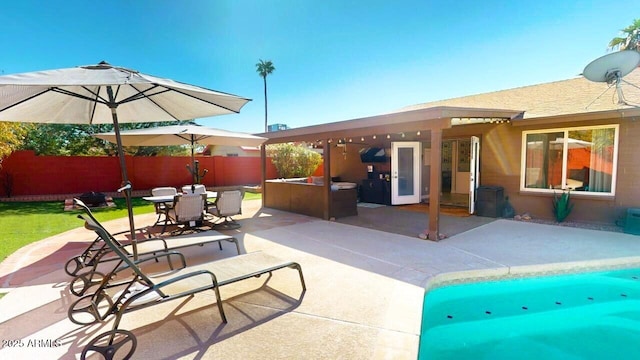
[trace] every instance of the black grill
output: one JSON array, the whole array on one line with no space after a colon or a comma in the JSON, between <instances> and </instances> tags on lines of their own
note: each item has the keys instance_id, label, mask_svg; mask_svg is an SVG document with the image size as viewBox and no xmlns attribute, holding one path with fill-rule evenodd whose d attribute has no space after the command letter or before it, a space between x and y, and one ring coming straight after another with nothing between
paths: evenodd
<instances>
[{"instance_id":1,"label":"black grill","mask_svg":"<svg viewBox=\"0 0 640 360\"><path fill-rule=\"evenodd\" d=\"M81 194L79 197L80 200L90 207L95 207L103 205L106 205L106 198L105 194L97 192L88 192Z\"/></svg>"}]
</instances>

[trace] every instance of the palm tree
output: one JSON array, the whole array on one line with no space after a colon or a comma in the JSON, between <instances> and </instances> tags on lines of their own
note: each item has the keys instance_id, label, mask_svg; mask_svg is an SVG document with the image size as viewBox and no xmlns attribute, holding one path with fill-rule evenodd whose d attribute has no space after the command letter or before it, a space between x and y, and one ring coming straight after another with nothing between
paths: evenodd
<instances>
[{"instance_id":1,"label":"palm tree","mask_svg":"<svg viewBox=\"0 0 640 360\"><path fill-rule=\"evenodd\" d=\"M616 37L611 40L609 44L609 49L629 50L633 50L640 51L640 19L634 19L631 25L621 30L625 37Z\"/></svg>"},{"instance_id":2,"label":"palm tree","mask_svg":"<svg viewBox=\"0 0 640 360\"><path fill-rule=\"evenodd\" d=\"M267 124L267 80L266 82L267 75L271 74L275 69L275 68L270 60L264 61L261 58L256 65L256 70L263 79L264 83L264 87L265 109L265 133L268 129Z\"/></svg>"}]
</instances>

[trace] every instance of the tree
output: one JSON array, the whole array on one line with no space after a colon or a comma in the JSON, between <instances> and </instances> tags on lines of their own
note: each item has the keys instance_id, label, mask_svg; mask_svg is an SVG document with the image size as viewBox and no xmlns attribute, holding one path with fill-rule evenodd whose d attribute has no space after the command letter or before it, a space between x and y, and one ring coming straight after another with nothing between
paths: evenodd
<instances>
[{"instance_id":1,"label":"tree","mask_svg":"<svg viewBox=\"0 0 640 360\"><path fill-rule=\"evenodd\" d=\"M272 62L270 60L264 61L261 58L256 65L256 70L263 79L264 83L264 87L265 109L265 127L264 131L266 132L268 131L267 112L267 83L266 79L268 75L272 73L275 69Z\"/></svg>"},{"instance_id":2,"label":"tree","mask_svg":"<svg viewBox=\"0 0 640 360\"><path fill-rule=\"evenodd\" d=\"M32 150L39 155L91 156L100 155L116 156L117 152L117 145L94 137L93 135L97 133L113 131L113 124L90 125L82 124L38 124L31 126L27 132L20 149L25 150ZM181 146L164 146L134 147L124 147L126 154L137 156L178 155L187 155L189 150ZM126 123L120 124L121 130L126 130L171 125L177 125L176 122L156 122L152 123ZM189 121L182 121L177 124L189 123Z\"/></svg>"},{"instance_id":3,"label":"tree","mask_svg":"<svg viewBox=\"0 0 640 360\"><path fill-rule=\"evenodd\" d=\"M7 156L11 154L13 151L18 149L22 143L24 135L25 135L29 126L24 124L16 123L4 122L0 122L0 169L2 166L2 159Z\"/></svg>"},{"instance_id":4,"label":"tree","mask_svg":"<svg viewBox=\"0 0 640 360\"><path fill-rule=\"evenodd\" d=\"M268 145L266 149L268 158L270 157L280 177L288 178L299 177L307 177L313 174L322 161L321 155L303 146L285 143L280 144Z\"/></svg>"},{"instance_id":5,"label":"tree","mask_svg":"<svg viewBox=\"0 0 640 360\"><path fill-rule=\"evenodd\" d=\"M91 136L92 133L102 131L109 131L106 127L99 125L94 126L86 125L58 124L36 124L27 132L21 150L32 150L38 155L101 155L105 153L102 147L100 140Z\"/></svg>"},{"instance_id":6,"label":"tree","mask_svg":"<svg viewBox=\"0 0 640 360\"><path fill-rule=\"evenodd\" d=\"M628 50L633 50L640 51L640 19L634 19L631 25L621 30L624 37L616 37L611 40L609 44L609 49Z\"/></svg>"}]
</instances>

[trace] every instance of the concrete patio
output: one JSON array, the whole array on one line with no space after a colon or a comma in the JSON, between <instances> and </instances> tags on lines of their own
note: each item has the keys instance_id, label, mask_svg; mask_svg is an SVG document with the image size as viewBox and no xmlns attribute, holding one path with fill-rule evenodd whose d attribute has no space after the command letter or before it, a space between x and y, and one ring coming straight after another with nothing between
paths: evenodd
<instances>
[{"instance_id":1,"label":"concrete patio","mask_svg":"<svg viewBox=\"0 0 640 360\"><path fill-rule=\"evenodd\" d=\"M137 336L138 346L133 358L202 359L413 359L417 357L424 286L432 276L446 272L625 257L640 255L640 237L626 234L495 219L441 217L443 231L452 236L439 242L424 241L415 237L261 208L259 200L243 202L242 228L230 233L238 237L244 252L263 251L281 258L298 262L302 265L308 289L303 293L295 271L286 269L274 273L268 281L263 277L225 286L221 290L228 324L222 324L212 293L207 292L126 314L119 328L130 330ZM88 341L96 335L111 328L112 321L81 328L67 319L67 308L76 299L68 290L69 278L62 269L65 261L80 252L94 236L92 232L80 228L37 242L19 250L0 264L0 292L9 292L0 301L0 340L22 340L22 346L3 346L0 350L0 358L77 359ZM229 243L221 252L215 245L182 250L191 264L233 256L236 250ZM112 232L127 228L126 218L104 224ZM137 226L154 223L155 214L135 216ZM47 340L58 346L37 346Z\"/></svg>"}]
</instances>

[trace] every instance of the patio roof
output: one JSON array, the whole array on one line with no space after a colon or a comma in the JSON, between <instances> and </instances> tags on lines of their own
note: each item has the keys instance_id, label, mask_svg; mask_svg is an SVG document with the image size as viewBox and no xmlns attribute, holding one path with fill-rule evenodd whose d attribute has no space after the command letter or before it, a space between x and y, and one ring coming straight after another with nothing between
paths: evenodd
<instances>
[{"instance_id":1,"label":"patio roof","mask_svg":"<svg viewBox=\"0 0 640 360\"><path fill-rule=\"evenodd\" d=\"M440 106L429 108L403 111L349 120L264 133L259 135L269 139L264 144L270 144L286 142L304 141L313 142L320 140L353 136L366 136L383 134L391 132L396 133L404 131L427 131L433 129L443 129L452 127L452 119L496 119L513 120L522 116L522 111L518 110Z\"/></svg>"}]
</instances>

